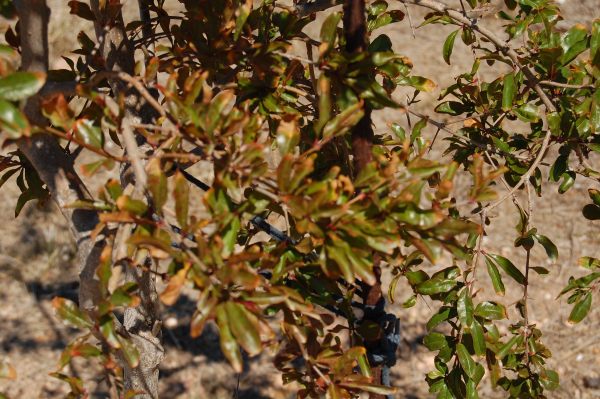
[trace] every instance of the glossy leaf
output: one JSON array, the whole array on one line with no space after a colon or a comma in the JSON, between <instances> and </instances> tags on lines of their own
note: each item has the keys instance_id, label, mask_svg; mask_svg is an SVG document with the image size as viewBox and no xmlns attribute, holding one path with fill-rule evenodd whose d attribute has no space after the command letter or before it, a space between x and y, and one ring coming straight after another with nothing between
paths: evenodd
<instances>
[{"instance_id":1,"label":"glossy leaf","mask_svg":"<svg viewBox=\"0 0 600 399\"><path fill-rule=\"evenodd\" d=\"M14 73L0 78L0 98L11 101L15 101L22 100L35 94L41 89L45 82L46 78L43 73L31 72L14 72Z\"/></svg>"},{"instance_id":2,"label":"glossy leaf","mask_svg":"<svg viewBox=\"0 0 600 399\"><path fill-rule=\"evenodd\" d=\"M471 378L475 378L477 370L477 363L472 359L471 355L465 346L461 343L458 343L456 349L457 355L460 363L463 369L467 375Z\"/></svg>"},{"instance_id":3,"label":"glossy leaf","mask_svg":"<svg viewBox=\"0 0 600 399\"><path fill-rule=\"evenodd\" d=\"M578 323L584 319L587 315L591 307L592 301L592 294L589 292L576 302L569 316L569 323L574 324Z\"/></svg>"},{"instance_id":4,"label":"glossy leaf","mask_svg":"<svg viewBox=\"0 0 600 399\"><path fill-rule=\"evenodd\" d=\"M30 127L29 123L21 111L8 101L0 99L0 129L12 139L17 139L23 136L28 136L30 133Z\"/></svg>"},{"instance_id":5,"label":"glossy leaf","mask_svg":"<svg viewBox=\"0 0 600 399\"><path fill-rule=\"evenodd\" d=\"M502 111L508 111L512 109L515 97L516 91L515 78L514 73L509 73L504 76L503 84L502 105Z\"/></svg>"},{"instance_id":6,"label":"glossy leaf","mask_svg":"<svg viewBox=\"0 0 600 399\"><path fill-rule=\"evenodd\" d=\"M549 259L553 261L556 261L558 257L558 250L555 244L547 237L543 235L538 234L534 234L533 236L543 247L544 248Z\"/></svg>"},{"instance_id":7,"label":"glossy leaf","mask_svg":"<svg viewBox=\"0 0 600 399\"><path fill-rule=\"evenodd\" d=\"M493 261L487 257L485 257L486 264L488 273L495 291L498 295L505 296L505 287L500 274L497 267Z\"/></svg>"},{"instance_id":8,"label":"glossy leaf","mask_svg":"<svg viewBox=\"0 0 600 399\"><path fill-rule=\"evenodd\" d=\"M472 299L470 293L468 289L463 289L458 299L457 304L457 310L459 319L461 323L464 327L470 327L473 322L473 304Z\"/></svg>"},{"instance_id":9,"label":"glossy leaf","mask_svg":"<svg viewBox=\"0 0 600 399\"><path fill-rule=\"evenodd\" d=\"M516 281L520 284L524 284L525 280L525 277L519 269L509 260L499 255L490 254L486 254L486 257L502 268L505 273Z\"/></svg>"},{"instance_id":10,"label":"glossy leaf","mask_svg":"<svg viewBox=\"0 0 600 399\"><path fill-rule=\"evenodd\" d=\"M443 45L443 58L445 62L449 65L450 65L450 58L453 50L455 39L460 30L455 30L457 31L452 32L446 39Z\"/></svg>"}]
</instances>

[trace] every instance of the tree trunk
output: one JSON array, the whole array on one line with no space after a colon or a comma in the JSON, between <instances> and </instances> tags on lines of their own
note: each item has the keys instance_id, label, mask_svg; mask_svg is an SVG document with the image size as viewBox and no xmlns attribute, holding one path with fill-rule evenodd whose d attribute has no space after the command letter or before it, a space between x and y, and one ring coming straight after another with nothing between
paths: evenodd
<instances>
[{"instance_id":1,"label":"tree trunk","mask_svg":"<svg viewBox=\"0 0 600 399\"><path fill-rule=\"evenodd\" d=\"M161 343L159 305L154 280L149 272L129 265L126 271L126 280L138 283L141 304L134 308L127 308L124 313L124 327L140 353L140 362L137 368L133 368L123 361L125 389L145 392L134 397L138 399L157 399L159 390L159 366L164 357L164 349ZM100 8L99 0L91 0L91 6L96 18L95 27L98 42L101 44L100 52L105 62L106 70L110 72L124 72L133 75L135 62L133 45L127 37L121 12L109 20L108 14ZM136 90L116 77L108 80L115 96L124 95L126 109L121 129L129 129L133 123L149 123L156 117L156 113ZM136 182L131 164L124 164L121 170L121 183L124 189L130 185L137 186L136 195L143 196L143 182ZM143 138L139 135L135 140L140 147L144 146ZM141 13L146 14L146 9L140 9Z\"/></svg>"},{"instance_id":2,"label":"tree trunk","mask_svg":"<svg viewBox=\"0 0 600 399\"><path fill-rule=\"evenodd\" d=\"M368 47L365 0L345 0L343 7L343 16L344 32L346 43L346 50L350 53L359 53L365 51ZM351 140L354 168L353 174L355 178L372 160L372 149L374 137L370 108L365 104L364 111L364 116L352 130L351 135ZM365 308L365 315L362 322L368 321L377 322L379 320L369 320L370 317L378 317L378 312L368 312L367 309L379 309L383 304L385 300L382 293L381 284L381 270L379 256L374 254L373 271L377 281L371 286L364 285L363 290L363 304ZM383 365L373 365L372 369L374 384L383 384ZM376 348L380 345L378 341L364 343L368 356L371 348ZM372 399L385 399L384 395L372 393L368 396Z\"/></svg>"},{"instance_id":3,"label":"tree trunk","mask_svg":"<svg viewBox=\"0 0 600 399\"><path fill-rule=\"evenodd\" d=\"M37 134L30 137L20 139L17 145L36 170L42 180L47 186L53 200L69 224L69 228L77 243L77 259L80 275L80 306L85 309L92 309L98 297L98 285L95 279L95 271L103 243L91 241L90 233L98 223L98 215L95 211L71 209L65 206L79 200L90 199L91 195L75 171L71 157L62 148L54 137L44 134ZM21 71L47 73L49 64L48 55L48 30L50 11L45 0L16 0L15 4L19 17L22 57ZM40 95L30 98L25 107L25 114L31 122L42 127L47 123L40 110Z\"/></svg>"}]
</instances>

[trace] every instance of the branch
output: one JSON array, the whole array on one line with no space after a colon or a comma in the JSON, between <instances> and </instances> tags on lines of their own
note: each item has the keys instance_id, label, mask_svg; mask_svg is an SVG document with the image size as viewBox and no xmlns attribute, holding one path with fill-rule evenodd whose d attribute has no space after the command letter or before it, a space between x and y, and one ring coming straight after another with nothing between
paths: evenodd
<instances>
[{"instance_id":1,"label":"branch","mask_svg":"<svg viewBox=\"0 0 600 399\"><path fill-rule=\"evenodd\" d=\"M114 96L125 95L125 111L121 126L127 155L131 161L131 165L126 165L121 169L121 185L125 188L131 184L135 184L138 195L143 195L147 180L139 149L145 141L142 136L135 137L132 126L139 123L151 123L159 115L165 115L164 111L142 84L133 77L135 61L134 56L134 48L126 33L122 13L110 16L100 4L101 0L91 0L90 4L95 17L94 25L98 42L102 43L101 54L106 61L106 73ZM135 397L141 399L158 399L159 366L164 357L164 349L159 338L160 324L158 297L152 274L138 267L130 266L126 268L126 280L137 282L142 303L136 308L125 308L123 325L140 353L140 364L134 369L125 361L121 361L124 367L124 389L144 392ZM133 167L134 177L130 174L129 166ZM121 229L128 229L128 226L121 226Z\"/></svg>"},{"instance_id":2,"label":"branch","mask_svg":"<svg viewBox=\"0 0 600 399\"><path fill-rule=\"evenodd\" d=\"M316 0L314 1L303 1L295 5L295 8L301 18L302 17L334 7L343 3L343 0Z\"/></svg>"},{"instance_id":3,"label":"branch","mask_svg":"<svg viewBox=\"0 0 600 399\"><path fill-rule=\"evenodd\" d=\"M581 89L588 88L593 89L595 85L589 84L579 84L581 85L563 83L545 80L539 82L541 85L568 89Z\"/></svg>"}]
</instances>

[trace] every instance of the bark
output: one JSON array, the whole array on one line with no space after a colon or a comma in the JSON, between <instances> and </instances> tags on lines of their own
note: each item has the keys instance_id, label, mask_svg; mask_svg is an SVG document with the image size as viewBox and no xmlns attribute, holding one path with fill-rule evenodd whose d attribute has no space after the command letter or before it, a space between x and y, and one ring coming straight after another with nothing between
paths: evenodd
<instances>
[{"instance_id":1,"label":"bark","mask_svg":"<svg viewBox=\"0 0 600 399\"><path fill-rule=\"evenodd\" d=\"M50 191L52 198L69 224L69 228L77 244L77 258L80 276L80 306L85 309L93 308L99 293L98 284L94 278L102 242L91 241L90 233L98 223L98 214L94 211L70 209L65 206L78 200L91 199L89 192L75 171L72 160L54 137L44 134L36 134L31 137L23 138L18 141L18 147L28 159ZM45 0L16 0L15 5L19 16L22 56L21 70L47 73L49 63L48 56L48 28L50 12ZM35 96L26 103L25 114L31 122L39 126L44 126L46 122L40 111L40 96ZM48 83L42 90L43 93L52 84Z\"/></svg>"},{"instance_id":2,"label":"bark","mask_svg":"<svg viewBox=\"0 0 600 399\"><path fill-rule=\"evenodd\" d=\"M365 7L365 0L344 0L343 15L344 33L346 41L346 50L350 53L358 53L366 51L368 45L367 38L367 29ZM351 135L351 140L354 168L354 176L357 176L372 159L372 149L374 137L370 108L365 104L364 116L352 130ZM376 254L374 258L373 271L377 281L371 286L364 286L363 293L363 303L367 308L376 309L384 300L381 287L381 271L379 258ZM383 368L380 364L372 367L374 383L383 384L382 372ZM378 347L379 341L364 343L367 350ZM385 399L384 395L372 393L368 396L372 399ZM363 323L369 317L366 311Z\"/></svg>"},{"instance_id":3,"label":"bark","mask_svg":"<svg viewBox=\"0 0 600 399\"><path fill-rule=\"evenodd\" d=\"M138 399L158 399L159 366L165 356L160 337L160 322L158 298L153 278L150 273L129 265L126 271L126 279L138 283L141 304L134 308L127 308L124 313L124 327L140 353L140 364L135 369L123 361L125 389L145 392L134 397ZM124 72L131 75L134 71L134 49L126 34L122 15L119 11L116 17L108 17L106 12L100 8L99 0L91 0L91 7L96 17L95 28L106 70L110 72ZM122 124L124 128L135 123L149 123L156 117L156 113L135 89L116 77L108 81L115 96L123 95L125 99L125 115ZM130 164L125 164L121 170L121 184L125 188L129 185L136 186L134 170ZM137 196L143 195L144 182L138 181ZM137 145L143 147L143 138L136 137Z\"/></svg>"}]
</instances>

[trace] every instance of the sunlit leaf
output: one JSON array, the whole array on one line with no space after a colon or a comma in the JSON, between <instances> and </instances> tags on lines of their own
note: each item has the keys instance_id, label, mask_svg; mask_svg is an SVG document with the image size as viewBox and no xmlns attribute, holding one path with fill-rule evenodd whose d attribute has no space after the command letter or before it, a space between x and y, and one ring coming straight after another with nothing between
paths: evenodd
<instances>
[{"instance_id":1,"label":"sunlit leaf","mask_svg":"<svg viewBox=\"0 0 600 399\"><path fill-rule=\"evenodd\" d=\"M583 298L578 300L575 304L569 316L569 323L574 324L578 323L584 319L587 315L591 307L592 301L592 296L591 292L589 292L583 296Z\"/></svg>"},{"instance_id":2,"label":"sunlit leaf","mask_svg":"<svg viewBox=\"0 0 600 399\"><path fill-rule=\"evenodd\" d=\"M0 98L11 101L16 101L24 99L37 93L44 84L46 79L45 74L37 72L16 72L0 78Z\"/></svg>"},{"instance_id":3,"label":"sunlit leaf","mask_svg":"<svg viewBox=\"0 0 600 399\"><path fill-rule=\"evenodd\" d=\"M452 32L446 39L443 45L443 58L445 62L449 65L450 65L450 58L453 50L455 39L457 35L460 30L455 30L457 31Z\"/></svg>"}]
</instances>

